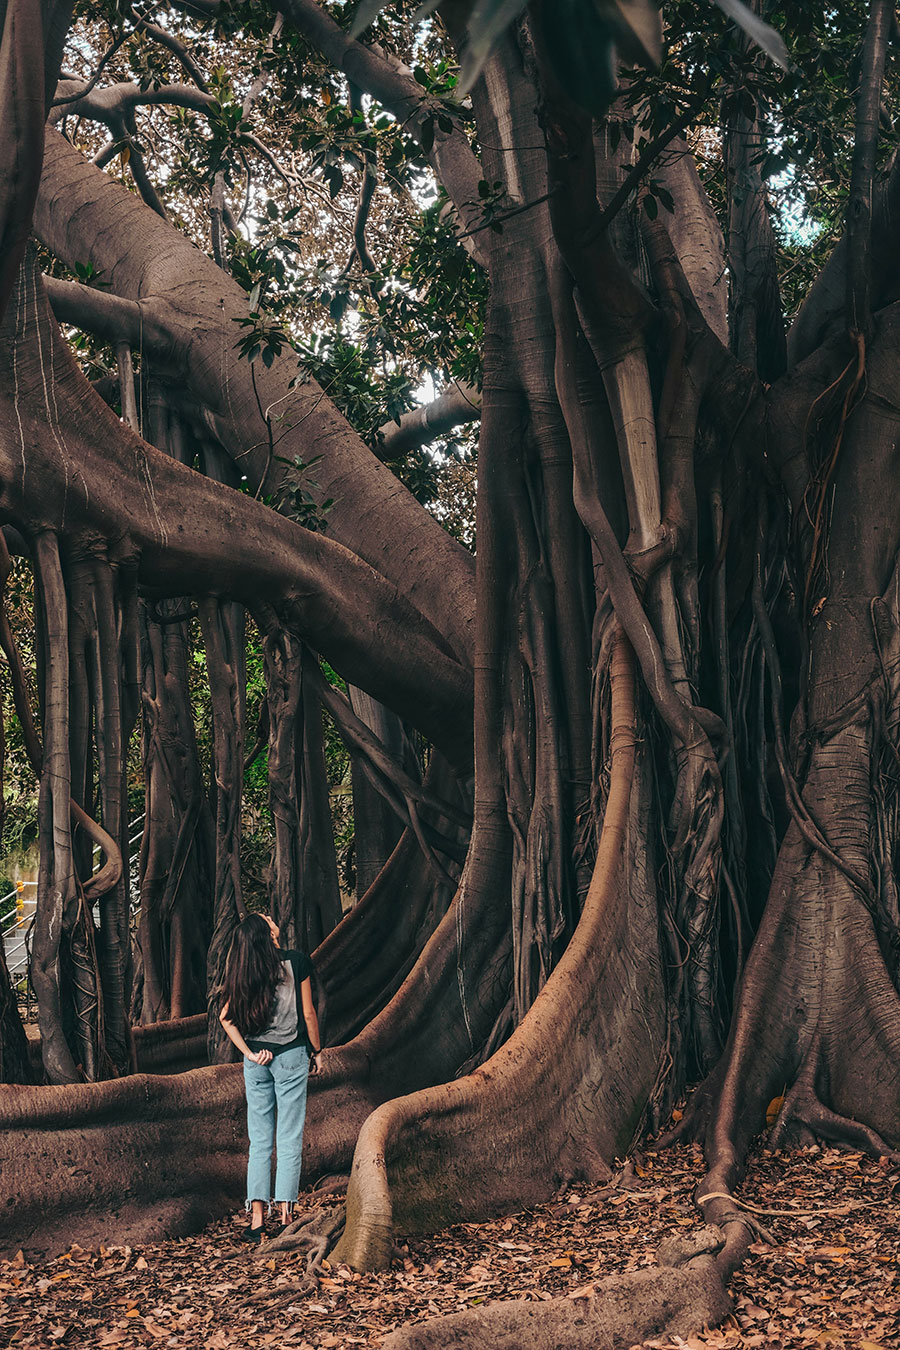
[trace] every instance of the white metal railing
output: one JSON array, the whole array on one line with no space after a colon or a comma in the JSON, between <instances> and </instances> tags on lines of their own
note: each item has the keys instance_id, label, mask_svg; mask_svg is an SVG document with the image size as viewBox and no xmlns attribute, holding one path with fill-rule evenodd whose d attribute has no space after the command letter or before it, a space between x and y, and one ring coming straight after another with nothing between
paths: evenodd
<instances>
[{"instance_id":1,"label":"white metal railing","mask_svg":"<svg viewBox=\"0 0 900 1350\"><path fill-rule=\"evenodd\" d=\"M13 890L0 898L0 906L11 900L16 899L16 906L0 920L0 939L4 944L7 966L14 982L26 974L28 965L28 941L34 917L37 886L37 881L18 882ZM128 856L129 865L135 860L143 834L145 816L143 813L128 824ZM139 898L136 894L131 900L130 911L133 920L139 907ZM95 859L100 852L99 846L94 846L93 852ZM94 913L99 916L99 904L94 905Z\"/></svg>"}]
</instances>

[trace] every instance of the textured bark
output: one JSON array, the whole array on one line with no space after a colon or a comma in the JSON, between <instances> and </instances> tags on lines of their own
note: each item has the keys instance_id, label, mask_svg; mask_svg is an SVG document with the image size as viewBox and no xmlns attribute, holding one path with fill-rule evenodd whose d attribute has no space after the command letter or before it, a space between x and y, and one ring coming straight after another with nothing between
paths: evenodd
<instances>
[{"instance_id":1,"label":"textured bark","mask_svg":"<svg viewBox=\"0 0 900 1350\"><path fill-rule=\"evenodd\" d=\"M742 981L727 1049L714 1077L698 1095L692 1127L705 1132L709 1172L702 1191L728 1193L741 1176L749 1140L762 1127L768 1102L789 1086L775 1130L775 1141L816 1136L889 1155L900 1146L900 1060L900 999L896 951L900 922L894 876L893 786L883 776L896 754L898 591L895 462L897 412L893 405L893 372L900 321L895 306L883 314L868 352L866 397L845 429L833 478L834 495L828 533L828 582L817 579L808 676L794 720L803 730L804 755L795 754L789 770L803 783L779 857L768 902ZM728 1230L732 1265L741 1253L740 1225L728 1199L701 1199L707 1217ZM783 438L808 415L804 399L772 398ZM860 549L857 525L865 510L871 545ZM809 531L803 537L803 561L811 567Z\"/></svg>"},{"instance_id":2,"label":"textured bark","mask_svg":"<svg viewBox=\"0 0 900 1350\"><path fill-rule=\"evenodd\" d=\"M644 849L647 814L645 767L637 768L633 663L626 644L620 639L610 662L610 785L591 885L575 936L523 1023L500 1051L466 1078L386 1104L367 1119L357 1143L348 1199L347 1225L335 1255L359 1270L389 1265L395 1233L417 1232L434 1224L466 1221L544 1199L566 1178L600 1179L610 1175L606 1160L628 1148L653 1088L665 1032L651 862ZM582 991L588 984L595 992L591 1014L583 1006Z\"/></svg>"},{"instance_id":3,"label":"textured bark","mask_svg":"<svg viewBox=\"0 0 900 1350\"><path fill-rule=\"evenodd\" d=\"M342 915L323 749L321 706L314 685L304 675L316 658L288 635L276 629L267 634L264 647L269 711L269 781L270 803L275 830L273 873L272 912L279 925L284 945L310 951L316 949Z\"/></svg>"},{"instance_id":4,"label":"textured bark","mask_svg":"<svg viewBox=\"0 0 900 1350\"><path fill-rule=\"evenodd\" d=\"M184 600L162 601L156 611L166 622L158 623L143 606L142 619L143 686L143 755L145 782L145 817L140 860L141 906L139 929L143 980L140 1019L146 1023L184 1017L206 1009L206 955L212 923L213 824L201 776L187 677L187 624L171 620L184 612Z\"/></svg>"},{"instance_id":5,"label":"textured bark","mask_svg":"<svg viewBox=\"0 0 900 1350\"><path fill-rule=\"evenodd\" d=\"M471 664L472 558L416 502L349 427L313 378L289 388L297 370L296 359L285 353L269 368L254 369L236 352L234 318L247 316L247 295L178 231L93 165L55 132L48 129L42 186L35 217L35 230L44 244L70 265L90 262L109 284L113 295L141 304L140 347L154 357L154 369L180 386L205 426L239 464L252 486L267 494L274 490L282 467L270 457L267 423L260 409L278 410L280 456L288 460L297 454L307 462L321 455L315 469L323 500L330 497L329 536L351 550L409 596L410 601L443 635L458 659ZM376 515L384 523L377 531L369 527Z\"/></svg>"}]
</instances>

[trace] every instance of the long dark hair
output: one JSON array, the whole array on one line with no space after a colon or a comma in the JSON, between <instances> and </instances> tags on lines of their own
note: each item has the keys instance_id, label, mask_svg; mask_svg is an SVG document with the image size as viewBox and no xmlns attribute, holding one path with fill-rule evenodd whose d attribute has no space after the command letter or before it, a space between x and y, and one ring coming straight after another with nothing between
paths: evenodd
<instances>
[{"instance_id":1,"label":"long dark hair","mask_svg":"<svg viewBox=\"0 0 900 1350\"><path fill-rule=\"evenodd\" d=\"M228 1018L246 1038L255 1036L269 1024L277 986L284 972L266 920L260 914L250 914L239 923L235 930L227 959L222 998L228 1005Z\"/></svg>"}]
</instances>

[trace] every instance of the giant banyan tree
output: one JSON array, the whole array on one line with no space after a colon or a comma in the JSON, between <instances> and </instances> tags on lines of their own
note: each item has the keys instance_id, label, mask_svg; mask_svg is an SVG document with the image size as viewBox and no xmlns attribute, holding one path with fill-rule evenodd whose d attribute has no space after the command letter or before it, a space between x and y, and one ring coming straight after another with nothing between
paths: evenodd
<instances>
[{"instance_id":1,"label":"giant banyan tree","mask_svg":"<svg viewBox=\"0 0 900 1350\"><path fill-rule=\"evenodd\" d=\"M709 1169L698 1199L726 1276L750 1240L730 1197L774 1097L777 1142L823 1138L885 1155L900 1147L900 920L894 856L900 829L900 464L896 19L887 1L808 7L621 0L439 5L423 31L411 23L413 5L364 6L357 37L348 5L177 0L149 8L4 0L2 11L0 486L5 576L14 564L33 575L35 630L26 653L5 610L0 622L10 702L39 786L40 871L31 968L42 1060L31 1057L0 965L2 1160L20 1169L22 1202L0 1221L6 1241L108 1234L111 1211L131 1236L183 1231L233 1203L244 1155L241 1080L210 1018L206 1068L151 1077L165 1047L201 1040L233 925L243 911L241 797L245 766L266 752L273 834L270 901L290 939L314 948L329 1049L310 1101L306 1172L352 1172L337 1257L361 1268L389 1263L394 1237L539 1201L567 1178L601 1178L643 1131L660 1129L685 1087L696 1085L679 1128L704 1142ZM477 296L478 322L459 326L436 302L426 366L446 387L434 407L364 425L339 376L293 348L350 309L392 343L391 319L441 292L437 253ZM399 445L418 448L479 416L474 557L402 482ZM259 220L303 188L308 260L342 229L350 250L320 309L286 310L298 272L259 269ZM352 758L361 898L342 915L324 769L323 713ZM127 763L139 736L145 795L137 943L129 924ZM393 211L434 225L401 275L384 262ZM211 719L211 772L202 767L188 666L199 641ZM264 658L265 701L258 727L247 718L249 624ZM474 342L479 374L460 380L446 349ZM180 137L206 155L187 191ZM89 380L84 350L106 353L107 373ZM409 358L382 351L385 380ZM222 62L254 76L225 87ZM426 769L409 749L413 731L428 748Z\"/></svg>"}]
</instances>

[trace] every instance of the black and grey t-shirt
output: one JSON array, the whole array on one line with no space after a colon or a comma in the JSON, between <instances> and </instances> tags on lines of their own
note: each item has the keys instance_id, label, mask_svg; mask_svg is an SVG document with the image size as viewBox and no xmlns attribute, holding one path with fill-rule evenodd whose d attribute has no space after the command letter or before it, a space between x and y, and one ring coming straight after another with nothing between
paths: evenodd
<instances>
[{"instance_id":1,"label":"black and grey t-shirt","mask_svg":"<svg viewBox=\"0 0 900 1350\"><path fill-rule=\"evenodd\" d=\"M247 1038L248 1046L253 1052L266 1048L276 1054L300 1045L311 1049L303 1015L300 991L303 981L312 974L313 968L310 958L303 952L279 949L278 954L282 961L282 976L277 987L269 1024L254 1038Z\"/></svg>"}]
</instances>

